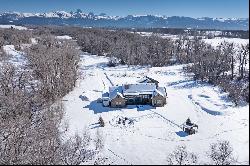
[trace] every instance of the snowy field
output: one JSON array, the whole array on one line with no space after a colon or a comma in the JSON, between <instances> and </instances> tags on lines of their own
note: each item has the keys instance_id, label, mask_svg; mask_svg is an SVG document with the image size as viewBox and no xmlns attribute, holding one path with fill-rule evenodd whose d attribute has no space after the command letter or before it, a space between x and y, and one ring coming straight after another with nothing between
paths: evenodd
<instances>
[{"instance_id":1,"label":"snowy field","mask_svg":"<svg viewBox=\"0 0 250 166\"><path fill-rule=\"evenodd\" d=\"M73 136L76 131L80 134L87 129L94 137L98 129L104 137L105 147L102 154L108 158L105 164L167 164L166 158L168 154L172 152L177 145L186 145L188 150L198 155L200 164L209 163L206 152L209 150L209 145L220 140L228 140L234 149L234 154L237 158L240 164L249 164L249 105L235 107L233 103L229 101L226 93L221 92L218 87L193 81L182 71L183 65L179 65L166 67L155 67L127 66L107 67L108 58L101 56L97 56L84 53L81 56L80 69L80 79L78 80L76 88L62 99L65 106L65 115L64 120L68 122L69 126L68 134ZM144 76L149 76L159 81L161 86L165 86L168 94L167 103L164 107L138 106L129 106L120 109L104 107L96 101L101 98L102 92L110 86L119 84L130 83L134 83ZM13 64L20 69L24 68L27 61L22 52L15 50L14 45L4 45L3 50L9 55L5 61ZM182 131L181 126L188 117L199 126L198 133L191 135L187 135ZM130 119L133 123L118 124L118 118L126 117ZM98 119L101 115L106 125L101 128L98 123ZM60 37L62 39L70 39L69 36ZM35 44L36 40L33 38L31 43Z\"/></svg>"},{"instance_id":2,"label":"snowy field","mask_svg":"<svg viewBox=\"0 0 250 166\"><path fill-rule=\"evenodd\" d=\"M210 44L214 47L218 46L220 44L225 41L231 43L233 43L238 46L249 44L249 39L233 38L219 37L215 37L211 39L205 39L204 40L205 36L198 36L201 37L204 42L208 44ZM144 32L137 32L137 34L140 34L142 36L150 36L154 35L166 39L168 38L174 40L174 41L179 39L179 37L178 35L164 34L160 33ZM217 35L221 32L220 31L216 31L212 33L215 35ZM193 36L188 36L189 39L193 39L195 37ZM207 34L212 32L208 31L207 30ZM133 33L132 31L131 33Z\"/></svg>"},{"instance_id":3,"label":"snowy field","mask_svg":"<svg viewBox=\"0 0 250 166\"><path fill-rule=\"evenodd\" d=\"M239 46L242 45L250 44L249 43L249 39L232 38L231 38L216 37L212 39L203 39L206 43L210 44L215 47L219 45L221 43L225 41L231 43L233 43Z\"/></svg>"},{"instance_id":4,"label":"snowy field","mask_svg":"<svg viewBox=\"0 0 250 166\"><path fill-rule=\"evenodd\" d=\"M6 62L10 63L16 67L20 69L19 70L23 68L27 63L27 61L25 57L22 55L25 53L15 50L15 49L14 45L5 45L4 47L3 45L3 50L7 55L8 56L7 60L6 60L0 63L6 63Z\"/></svg>"},{"instance_id":5,"label":"snowy field","mask_svg":"<svg viewBox=\"0 0 250 166\"><path fill-rule=\"evenodd\" d=\"M206 152L209 150L209 145L220 140L229 140L234 150L234 155L238 158L239 164L249 164L249 105L237 107L227 99L227 94L220 91L217 87L192 81L183 73L182 69L183 65L172 66L168 67L155 67L151 68L136 66L127 66L107 67L108 58L104 57L84 54L81 57L80 69L81 77L78 81L76 88L63 98L66 113L64 120L69 123L69 127L68 134L73 136L76 131L80 134L83 130L88 130L93 136L98 129L103 135L105 143L105 147L102 153L108 158L107 164L167 164L166 159L168 154L172 152L177 145L186 145L188 150L198 155L200 164L209 163ZM128 106L122 109L103 107L102 104L97 102L97 98L101 98L102 91L113 85L125 83L134 83L145 75L149 76L159 81L161 86L165 86L168 94L167 103L164 107L138 106ZM180 126L188 117L199 126L198 133L191 135L186 135L182 130ZM124 125L116 123L120 117L126 117L132 120L133 123ZM101 115L106 125L99 128L98 119Z\"/></svg>"},{"instance_id":6,"label":"snowy field","mask_svg":"<svg viewBox=\"0 0 250 166\"><path fill-rule=\"evenodd\" d=\"M13 27L14 29L23 30L27 30L27 28L22 26L10 25L0 25L0 28L9 28Z\"/></svg>"},{"instance_id":7,"label":"snowy field","mask_svg":"<svg viewBox=\"0 0 250 166\"><path fill-rule=\"evenodd\" d=\"M67 35L62 35L64 36L56 36L57 39L60 39L65 40L63 39L68 40L73 38Z\"/></svg>"},{"instance_id":8,"label":"snowy field","mask_svg":"<svg viewBox=\"0 0 250 166\"><path fill-rule=\"evenodd\" d=\"M76 88L62 99L65 106L65 115L64 120L68 122L69 126L68 134L73 136L76 131L80 134L87 129L94 137L98 129L104 137L105 147L102 154L108 158L105 164L167 164L166 158L168 154L172 152L177 145L186 145L188 150L198 155L200 164L209 163L206 152L209 150L209 145L220 140L228 140L234 149L234 154L237 158L240 164L249 164L249 105L236 107L229 100L226 93L221 92L218 87L193 81L186 75L182 71L183 65L179 65L166 67L155 67L127 66L107 67L107 57L91 55L85 53L81 55L80 70L80 79L78 80ZM159 81L161 86L165 86L168 94L167 103L164 107L138 106L129 106L120 109L104 107L96 101L101 98L102 92L110 86L119 84L130 83L134 83L144 76L149 76ZM14 45L4 45L3 50L7 53L8 57L5 61L13 64L20 69L24 68L27 61L22 52L15 50ZM188 117L199 126L198 133L191 135L187 135L182 131L181 126ZM118 118L126 117L133 121L131 124L118 124ZM98 119L101 115L106 125L101 128L98 123ZM61 39L70 39L70 36L60 36ZM32 43L35 44L36 40L32 38Z\"/></svg>"}]
</instances>

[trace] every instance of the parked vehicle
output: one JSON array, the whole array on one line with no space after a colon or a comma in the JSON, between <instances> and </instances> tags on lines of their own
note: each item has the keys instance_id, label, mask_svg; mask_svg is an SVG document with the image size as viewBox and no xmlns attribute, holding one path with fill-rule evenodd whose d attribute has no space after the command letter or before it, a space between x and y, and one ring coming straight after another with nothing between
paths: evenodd
<instances>
[{"instance_id":1,"label":"parked vehicle","mask_svg":"<svg viewBox=\"0 0 250 166\"><path fill-rule=\"evenodd\" d=\"M191 122L192 121L188 118L184 124L183 125L183 131L185 131L188 135L195 134L197 131L198 133L198 125Z\"/></svg>"}]
</instances>

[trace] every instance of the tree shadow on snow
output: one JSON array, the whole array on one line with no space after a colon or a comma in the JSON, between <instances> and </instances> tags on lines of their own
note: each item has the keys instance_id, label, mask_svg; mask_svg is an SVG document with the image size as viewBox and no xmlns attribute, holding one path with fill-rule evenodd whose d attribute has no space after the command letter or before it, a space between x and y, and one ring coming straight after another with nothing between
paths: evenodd
<instances>
[{"instance_id":1,"label":"tree shadow on snow","mask_svg":"<svg viewBox=\"0 0 250 166\"><path fill-rule=\"evenodd\" d=\"M177 134L177 135L181 137L185 137L189 135L185 132L183 131L179 131L175 133Z\"/></svg>"},{"instance_id":2,"label":"tree shadow on snow","mask_svg":"<svg viewBox=\"0 0 250 166\"><path fill-rule=\"evenodd\" d=\"M94 124L89 125L90 129L93 129L101 127L102 126L98 123L94 123Z\"/></svg>"},{"instance_id":3,"label":"tree shadow on snow","mask_svg":"<svg viewBox=\"0 0 250 166\"><path fill-rule=\"evenodd\" d=\"M88 108L89 110L93 110L94 112L94 114L106 112L115 111L119 110L120 112L123 109L136 109L138 111L143 111L152 109L156 109L157 108L150 106L152 105L127 105L126 107L120 108L115 108L107 107L103 106L103 104L96 101L98 100L93 100L95 101L90 102L90 104L82 108Z\"/></svg>"}]
</instances>

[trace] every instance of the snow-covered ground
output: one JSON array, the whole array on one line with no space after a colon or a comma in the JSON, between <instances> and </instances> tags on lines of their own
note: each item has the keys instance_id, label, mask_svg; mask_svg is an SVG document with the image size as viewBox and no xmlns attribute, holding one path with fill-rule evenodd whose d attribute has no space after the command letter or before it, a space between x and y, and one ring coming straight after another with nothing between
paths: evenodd
<instances>
[{"instance_id":1,"label":"snow-covered ground","mask_svg":"<svg viewBox=\"0 0 250 166\"><path fill-rule=\"evenodd\" d=\"M249 44L249 39L233 38L219 37L215 37L211 39L205 39L205 36L198 36L201 37L204 42L208 44L210 44L215 47L219 45L220 44L225 41L231 43L233 43L238 46L243 45ZM170 38L168 39L177 40L181 38L177 35L167 34L158 33L146 32L136 32L136 33L141 35L142 36L150 36L154 35L166 39ZM215 35L218 35L222 32L220 31L207 31L206 34L207 34L211 33ZM185 36L192 40L195 37L193 36ZM129 33L133 33L135 32L131 32Z\"/></svg>"},{"instance_id":2,"label":"snow-covered ground","mask_svg":"<svg viewBox=\"0 0 250 166\"><path fill-rule=\"evenodd\" d=\"M27 28L22 26L10 25L0 25L0 28L9 28L13 27L14 29L23 30L27 30Z\"/></svg>"},{"instance_id":3,"label":"snow-covered ground","mask_svg":"<svg viewBox=\"0 0 250 166\"><path fill-rule=\"evenodd\" d=\"M173 40L175 40L179 39L178 35L166 34L159 33L147 32L136 32L138 34L142 36L147 36L148 37L153 35L164 38L164 39L168 39L169 38ZM130 33L134 33L135 32L130 32Z\"/></svg>"},{"instance_id":4,"label":"snow-covered ground","mask_svg":"<svg viewBox=\"0 0 250 166\"><path fill-rule=\"evenodd\" d=\"M68 40L73 38L67 35L62 35L64 36L56 36L57 39L67 39L65 40L69 39Z\"/></svg>"},{"instance_id":5,"label":"snow-covered ground","mask_svg":"<svg viewBox=\"0 0 250 166\"><path fill-rule=\"evenodd\" d=\"M201 164L210 162L206 153L209 149L209 145L219 140L229 140L234 149L234 153L240 163L246 164L249 163L249 105L237 107L227 99L227 94L220 91L218 87L213 86L192 81L183 73L182 69L183 65L164 67L155 67L151 68L138 66L128 66L106 67L108 60L106 57L83 54L81 57L80 69L81 77L78 81L76 88L63 98L66 113L64 120L69 123L68 135L73 135L76 131L80 133L87 129L93 136L98 128L102 132L105 142L105 148L102 154L109 158L106 164L167 164L166 159L167 155L172 152L177 145L185 144L189 150L198 155ZM113 85L124 83L134 83L145 75L147 75L159 81L161 86L165 86L168 94L167 103L164 107L159 107L155 108L150 106L128 106L125 108L113 108L103 107L102 104L97 102L97 99L101 97L102 91ZM198 133L189 136L184 133L180 126L188 117L199 126ZM124 125L116 123L120 117L126 117L132 120L133 123ZM105 123L105 127L99 127L98 122L99 115L103 118Z\"/></svg>"},{"instance_id":6,"label":"snow-covered ground","mask_svg":"<svg viewBox=\"0 0 250 166\"><path fill-rule=\"evenodd\" d=\"M3 46L3 51L9 56L5 62L11 63L11 64L20 69L24 67L27 63L27 61L24 55L24 53L16 50L15 49L14 45L7 45Z\"/></svg>"},{"instance_id":7,"label":"snow-covered ground","mask_svg":"<svg viewBox=\"0 0 250 166\"><path fill-rule=\"evenodd\" d=\"M249 44L249 39L233 38L232 38L216 37L212 39L203 39L206 43L210 44L215 47L219 45L221 43L225 41L231 43L233 43L239 46L240 45L244 45Z\"/></svg>"}]
</instances>

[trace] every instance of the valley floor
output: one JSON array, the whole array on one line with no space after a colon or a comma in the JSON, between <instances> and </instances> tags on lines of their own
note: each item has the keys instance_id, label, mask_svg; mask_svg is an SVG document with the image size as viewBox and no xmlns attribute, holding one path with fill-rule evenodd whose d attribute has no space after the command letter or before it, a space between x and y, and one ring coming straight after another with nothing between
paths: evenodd
<instances>
[{"instance_id":1,"label":"valley floor","mask_svg":"<svg viewBox=\"0 0 250 166\"><path fill-rule=\"evenodd\" d=\"M249 105L237 107L227 98L227 94L220 91L218 87L202 83L192 81L182 70L183 65L179 65L166 67L153 67L127 66L107 67L108 58L93 55L81 54L80 78L75 89L63 98L66 112L64 120L69 123L69 135L74 135L75 132L81 133L84 130L88 130L94 136L98 129L104 137L105 147L102 153L108 158L107 164L167 164L166 158L168 154L172 152L176 146L185 144L188 150L198 155L200 163L210 163L206 153L209 149L209 145L219 140L229 140L234 150L234 155L238 158L239 164L249 164ZM159 81L161 86L165 86L168 94L167 103L164 107L138 106L129 106L119 109L115 108L103 107L102 103L98 103L96 99L101 98L102 91L112 85L128 83L134 83L141 78L147 75ZM182 131L181 126L188 117L199 126L198 133L191 135L187 135ZM127 117L133 120L132 124L117 124L119 117ZM103 127L99 127L98 120L101 115L106 125Z\"/></svg>"}]
</instances>

